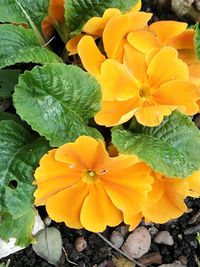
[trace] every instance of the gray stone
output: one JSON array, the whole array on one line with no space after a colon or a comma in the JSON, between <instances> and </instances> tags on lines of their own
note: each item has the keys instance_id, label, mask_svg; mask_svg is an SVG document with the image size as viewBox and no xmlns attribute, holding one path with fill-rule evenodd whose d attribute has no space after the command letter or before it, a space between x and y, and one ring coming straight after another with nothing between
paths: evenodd
<instances>
[{"instance_id":1,"label":"gray stone","mask_svg":"<svg viewBox=\"0 0 200 267\"><path fill-rule=\"evenodd\" d=\"M137 228L129 235L121 249L122 249L122 251L128 255L133 258L139 258L149 251L151 242L151 237L149 232L145 227L141 226Z\"/></svg>"},{"instance_id":2,"label":"gray stone","mask_svg":"<svg viewBox=\"0 0 200 267\"><path fill-rule=\"evenodd\" d=\"M174 244L174 241L172 237L168 231L161 231L155 236L154 241L155 243L159 244L163 244L171 246Z\"/></svg>"},{"instance_id":3,"label":"gray stone","mask_svg":"<svg viewBox=\"0 0 200 267\"><path fill-rule=\"evenodd\" d=\"M113 231L111 235L110 236L110 241L115 247L120 248L122 245L124 241L124 239L121 233L117 231Z\"/></svg>"},{"instance_id":4,"label":"gray stone","mask_svg":"<svg viewBox=\"0 0 200 267\"><path fill-rule=\"evenodd\" d=\"M178 261L173 262L175 263L167 264L163 264L158 267L188 267L184 265L183 265Z\"/></svg>"}]
</instances>

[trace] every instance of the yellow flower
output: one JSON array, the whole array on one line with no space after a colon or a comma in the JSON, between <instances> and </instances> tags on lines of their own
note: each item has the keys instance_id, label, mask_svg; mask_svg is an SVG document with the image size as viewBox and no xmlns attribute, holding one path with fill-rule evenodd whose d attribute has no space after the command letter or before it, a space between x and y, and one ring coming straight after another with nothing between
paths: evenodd
<instances>
[{"instance_id":1,"label":"yellow flower","mask_svg":"<svg viewBox=\"0 0 200 267\"><path fill-rule=\"evenodd\" d=\"M88 36L84 36L78 46L83 64L87 71L94 75L99 81L101 85L102 97L102 109L96 114L95 119L98 124L108 126L112 126L124 123L135 115L138 122L147 126L158 126L162 121L164 116L170 115L173 110L177 108L185 114L190 115L197 113L198 109L197 101L200 97L199 90L194 84L189 81L188 67L182 60L178 59L178 55L177 50L171 47L167 47L161 48L154 56L150 53L144 54L135 49L129 44L124 45L123 65L114 59L106 59L100 52L96 46L94 40ZM90 51L90 55L86 53Z\"/></svg>"},{"instance_id":2,"label":"yellow flower","mask_svg":"<svg viewBox=\"0 0 200 267\"><path fill-rule=\"evenodd\" d=\"M172 21L161 21L151 24L148 29L130 33L127 38L130 44L139 51L143 53L150 53L151 56L158 52L162 47L167 46L175 47L178 51L179 58L183 60L188 66L189 72L189 80L200 88L200 61L196 57L194 49L194 37L195 31L192 29L187 29L187 24L182 22ZM199 105L200 107L200 101L198 101Z\"/></svg>"},{"instance_id":3,"label":"yellow flower","mask_svg":"<svg viewBox=\"0 0 200 267\"><path fill-rule=\"evenodd\" d=\"M200 171L194 173L189 177L184 179L178 178L169 178L152 171L152 177L154 178L154 182L152 187L152 191L148 193L147 199L142 208L142 212L137 214L133 213L128 213L124 214L124 221L130 225L130 230L135 228L142 218L143 216L146 221L151 221L155 223L165 223L171 219L175 219L179 217L184 214L187 210L187 206L184 202L185 198L189 196L194 197L200 197Z\"/></svg>"},{"instance_id":4,"label":"yellow flower","mask_svg":"<svg viewBox=\"0 0 200 267\"><path fill-rule=\"evenodd\" d=\"M73 143L68 143L57 149L53 149L41 159L40 164L35 173L37 188L34 194L36 206L46 205L47 212L52 219L58 222L65 222L66 225L73 228L83 228L95 232L103 231L107 225L112 226L118 225L123 219L123 211L128 213L133 210L139 214L142 205L148 193L151 189L152 177L149 175L151 170L145 163L139 162L135 156L127 156L123 155L111 158L105 149L103 142L86 136L81 136Z\"/></svg>"},{"instance_id":5,"label":"yellow flower","mask_svg":"<svg viewBox=\"0 0 200 267\"><path fill-rule=\"evenodd\" d=\"M82 30L82 33L69 40L67 44L66 43L66 48L69 52L70 56L71 55L78 53L77 47L79 43L83 36L87 35L91 36L95 39L101 37L102 37L105 28L107 28L107 33L104 33L104 38L107 39L107 35L110 39L110 28L113 36L113 24L120 24L129 21L129 29L127 29L123 28L124 32L123 33L124 37L131 29L131 24L136 24L135 28L140 29L144 27L149 19L150 19L152 15L148 13L142 12L137 12L140 10L141 6L141 0L139 0L137 3L127 14L123 15L122 14L120 10L115 8L108 8L104 13L102 17L94 17L88 20L88 21L84 26ZM118 32L119 27L114 29L117 36ZM140 21L145 18L146 16L146 20L142 21L142 27ZM108 26L107 25L111 23L111 24L112 25ZM109 39L108 44L110 41ZM127 23L125 26L126 27Z\"/></svg>"},{"instance_id":6,"label":"yellow flower","mask_svg":"<svg viewBox=\"0 0 200 267\"><path fill-rule=\"evenodd\" d=\"M174 21L159 21L150 25L147 29L134 32L130 33L127 37L129 43L135 48L139 51L143 53L147 53L154 49L154 53L158 52L160 48L167 46L173 47L179 50L182 49L194 49L194 40L193 42L194 34L194 29L187 29L187 23L180 22Z\"/></svg>"}]
</instances>

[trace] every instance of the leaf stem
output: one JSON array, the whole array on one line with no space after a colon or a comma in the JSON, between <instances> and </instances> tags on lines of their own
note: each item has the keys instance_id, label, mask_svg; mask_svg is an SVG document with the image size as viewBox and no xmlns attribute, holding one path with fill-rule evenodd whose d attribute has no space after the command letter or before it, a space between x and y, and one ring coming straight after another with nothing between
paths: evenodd
<instances>
[{"instance_id":1,"label":"leaf stem","mask_svg":"<svg viewBox=\"0 0 200 267\"><path fill-rule=\"evenodd\" d=\"M27 13L26 11L18 1L19 0L15 0L18 5L21 9L25 16L29 22L35 34L35 35L37 38L41 46L45 46L46 42L45 40L39 31L34 23L30 17Z\"/></svg>"}]
</instances>

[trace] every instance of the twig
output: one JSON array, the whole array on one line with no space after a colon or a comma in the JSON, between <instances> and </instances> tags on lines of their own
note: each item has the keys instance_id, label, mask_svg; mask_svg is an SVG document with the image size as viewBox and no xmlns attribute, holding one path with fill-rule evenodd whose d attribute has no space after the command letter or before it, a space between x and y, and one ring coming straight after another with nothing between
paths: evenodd
<instances>
[{"instance_id":1,"label":"twig","mask_svg":"<svg viewBox=\"0 0 200 267\"><path fill-rule=\"evenodd\" d=\"M200 208L192 217L188 222L188 224L193 224L199 219L200 215Z\"/></svg>"},{"instance_id":2,"label":"twig","mask_svg":"<svg viewBox=\"0 0 200 267\"><path fill-rule=\"evenodd\" d=\"M53 39L55 39L55 36L53 36L48 42L43 45L43 47L48 46Z\"/></svg>"},{"instance_id":3,"label":"twig","mask_svg":"<svg viewBox=\"0 0 200 267\"><path fill-rule=\"evenodd\" d=\"M138 262L134 259L125 253L114 245L106 238L100 233L96 233L99 237L107 243L107 244L118 252L125 257L136 264L140 267L145 267L144 265Z\"/></svg>"},{"instance_id":4,"label":"twig","mask_svg":"<svg viewBox=\"0 0 200 267\"><path fill-rule=\"evenodd\" d=\"M184 235L188 235L195 234L200 231L200 224L197 225L193 227L189 227L184 230Z\"/></svg>"},{"instance_id":5,"label":"twig","mask_svg":"<svg viewBox=\"0 0 200 267\"><path fill-rule=\"evenodd\" d=\"M69 260L68 255L64 247L62 245L62 249L65 255L67 262L73 265L78 266L78 264Z\"/></svg>"}]
</instances>

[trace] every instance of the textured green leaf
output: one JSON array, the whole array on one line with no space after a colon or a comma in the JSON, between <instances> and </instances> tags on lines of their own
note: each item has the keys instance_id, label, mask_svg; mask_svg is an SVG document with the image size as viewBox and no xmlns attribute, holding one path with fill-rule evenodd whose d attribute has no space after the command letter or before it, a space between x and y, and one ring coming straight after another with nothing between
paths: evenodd
<instances>
[{"instance_id":1,"label":"textured green leaf","mask_svg":"<svg viewBox=\"0 0 200 267\"><path fill-rule=\"evenodd\" d=\"M2 120L0 123L0 152L1 156L0 167L0 214L3 219L0 229L0 237L5 239L5 236L14 237L18 238L18 234L14 235L17 230L16 228L9 232L7 228L10 225L20 224L24 221L23 225L19 231L26 231L22 229L31 227L26 224L26 220L22 218L26 218L29 220L33 219L33 195L34 187L32 183L34 170L38 166L38 162L45 152L49 149L48 142L42 138L36 139L32 137L26 129L19 124L11 120ZM20 237L24 240L30 239L30 231L28 235ZM5 224L6 228L2 226ZM17 241L22 244L20 240Z\"/></svg>"},{"instance_id":2,"label":"textured green leaf","mask_svg":"<svg viewBox=\"0 0 200 267\"><path fill-rule=\"evenodd\" d=\"M99 17L103 15L104 11L108 8L117 8L124 12L129 10L136 4L138 0L125 0L127 1L121 0L65 0L65 17L68 29L70 33L76 33L80 32L83 26L90 18L95 16Z\"/></svg>"},{"instance_id":3,"label":"textured green leaf","mask_svg":"<svg viewBox=\"0 0 200 267\"><path fill-rule=\"evenodd\" d=\"M39 42L35 36L33 30L29 29L26 29L21 26L7 25L0 25L0 68L22 62L28 63L29 62L44 64L47 63L61 62L61 59L57 55L46 48L41 46Z\"/></svg>"},{"instance_id":4,"label":"textured green leaf","mask_svg":"<svg viewBox=\"0 0 200 267\"><path fill-rule=\"evenodd\" d=\"M192 174L192 172L200 168L200 132L196 126L193 123L190 118L176 111L172 113L172 115L164 119L160 126L154 127L146 127L139 124L134 120L130 128L127 130L122 129L122 127L114 127L112 131L112 141L121 153L128 154L134 154L151 166L156 171L164 174L170 177L186 177Z\"/></svg>"},{"instance_id":5,"label":"textured green leaf","mask_svg":"<svg viewBox=\"0 0 200 267\"><path fill-rule=\"evenodd\" d=\"M25 213L21 216L19 218L15 219L8 213L3 215L3 220L1 224L0 225L0 235L1 239L8 241L10 237L15 237L16 239L16 245L22 246L23 247L35 241L32 235L32 228L34 223L35 211L33 208L31 209L27 209Z\"/></svg>"},{"instance_id":6,"label":"textured green leaf","mask_svg":"<svg viewBox=\"0 0 200 267\"><path fill-rule=\"evenodd\" d=\"M98 131L94 128L88 126L88 120L93 117L100 108L101 93L100 92L100 86L97 82L94 77L75 66L62 64L48 64L43 67L35 67L31 72L29 71L25 72L25 74L20 76L19 82L15 89L14 97L13 97L15 108L22 119L28 122L31 127L49 140L52 146L59 146L68 141L72 141L81 135L87 135L99 138L101 137Z\"/></svg>"},{"instance_id":7,"label":"textured green leaf","mask_svg":"<svg viewBox=\"0 0 200 267\"><path fill-rule=\"evenodd\" d=\"M22 121L20 117L16 114L11 113L7 112L0 112L0 121L5 120L10 120L14 121L19 124L23 126L25 129L30 130L31 130L30 126L24 121Z\"/></svg>"},{"instance_id":8,"label":"textured green leaf","mask_svg":"<svg viewBox=\"0 0 200 267\"><path fill-rule=\"evenodd\" d=\"M15 0L0 0L0 22L21 23L25 23L29 26L29 22L27 19L19 6ZM18 0L18 1L26 11L36 26L40 29L42 20L47 16L48 12L48 10L49 0Z\"/></svg>"},{"instance_id":9,"label":"textured green leaf","mask_svg":"<svg viewBox=\"0 0 200 267\"><path fill-rule=\"evenodd\" d=\"M8 69L2 69L4 70L0 70L0 98L6 99L11 97L12 91L14 90L14 86L17 84L19 75L20 74L20 70Z\"/></svg>"},{"instance_id":10,"label":"textured green leaf","mask_svg":"<svg viewBox=\"0 0 200 267\"><path fill-rule=\"evenodd\" d=\"M49 263L55 266L58 266L60 258L62 254L62 240L60 232L54 227L49 227L51 228L46 228L40 231L39 232L36 236L36 244L33 245L33 249L37 254L38 255L43 258Z\"/></svg>"},{"instance_id":11,"label":"textured green leaf","mask_svg":"<svg viewBox=\"0 0 200 267\"><path fill-rule=\"evenodd\" d=\"M199 60L200 60L200 27L198 22L195 26L195 34L194 38L195 50L196 55Z\"/></svg>"}]
</instances>

